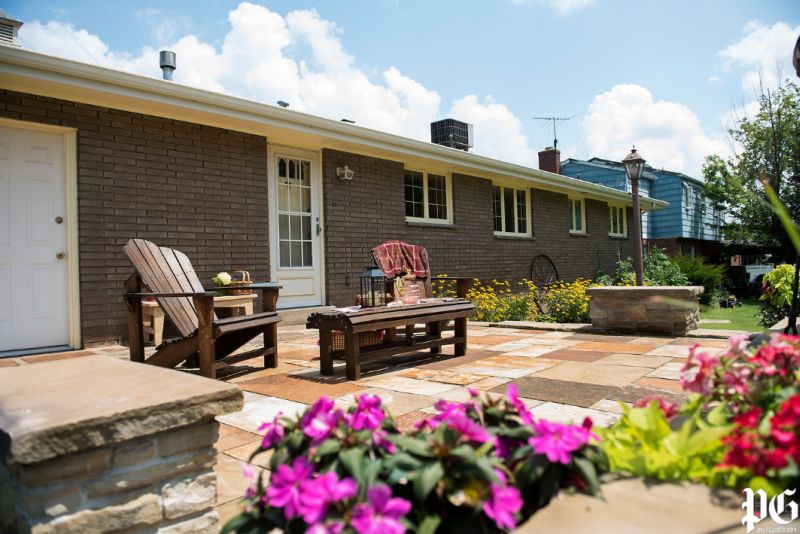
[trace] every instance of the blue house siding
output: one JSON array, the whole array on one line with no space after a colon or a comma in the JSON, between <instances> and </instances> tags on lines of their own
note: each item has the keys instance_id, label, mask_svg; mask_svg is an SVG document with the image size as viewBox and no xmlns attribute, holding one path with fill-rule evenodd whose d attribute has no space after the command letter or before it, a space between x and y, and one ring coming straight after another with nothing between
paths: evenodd
<instances>
[{"instance_id":1,"label":"blue house siding","mask_svg":"<svg viewBox=\"0 0 800 534\"><path fill-rule=\"evenodd\" d=\"M715 210L703 193L703 183L680 173L646 167L640 184L640 194L670 203L666 208L643 214L643 229L644 237L650 239L671 239L676 238L721 241L722 237L719 227L723 215ZM562 174L626 191L630 190L623 164L616 162L594 158L588 161L569 159L562 163Z\"/></svg>"}]
</instances>

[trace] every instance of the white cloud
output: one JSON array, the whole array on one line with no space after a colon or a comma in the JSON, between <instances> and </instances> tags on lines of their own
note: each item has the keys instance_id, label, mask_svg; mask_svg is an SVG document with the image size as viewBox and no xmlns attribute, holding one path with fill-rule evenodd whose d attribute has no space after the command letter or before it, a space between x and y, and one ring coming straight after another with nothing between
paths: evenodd
<instances>
[{"instance_id":1,"label":"white cloud","mask_svg":"<svg viewBox=\"0 0 800 534\"><path fill-rule=\"evenodd\" d=\"M531 165L535 162L536 153L530 148L528 138L524 135L521 121L504 105L496 102L490 97L486 97L482 104L475 95L467 95L453 103L450 115L464 121L474 125L475 144L476 152L491 157L515 163Z\"/></svg>"},{"instance_id":2,"label":"white cloud","mask_svg":"<svg viewBox=\"0 0 800 534\"><path fill-rule=\"evenodd\" d=\"M744 36L738 41L721 50L718 54L724 61L724 67L728 70L737 70L742 71L742 86L745 91L750 92L759 87L759 81L763 80L765 88L776 87L778 80L779 69L783 76L790 75L793 71L791 63L793 47L800 31L800 25L792 27L785 22L778 22L771 26L767 26L758 21L750 21L743 28Z\"/></svg>"},{"instance_id":3,"label":"white cloud","mask_svg":"<svg viewBox=\"0 0 800 534\"><path fill-rule=\"evenodd\" d=\"M566 16L595 4L596 0L535 0L539 3L548 5L558 16ZM530 3L531 0L512 0L513 3L518 4L523 4Z\"/></svg>"},{"instance_id":4,"label":"white cloud","mask_svg":"<svg viewBox=\"0 0 800 534\"><path fill-rule=\"evenodd\" d=\"M429 123L439 115L440 95L392 67L387 68L376 81L356 66L354 58L343 48L339 35L342 30L333 23L320 17L314 9L289 12L285 17L262 6L244 2L228 14L230 29L219 47L200 40L192 34L161 44L176 51L178 67L173 78L179 83L239 96L270 104L282 99L291 103L291 108L335 119L347 118L365 126L425 140L429 139ZM62 22L52 21L43 24L35 21L23 26L20 37L23 46L43 52L121 70L159 77L157 47L143 47L137 55L114 52L96 35ZM188 22L167 27L153 26L154 38L159 41L187 27ZM141 22L151 24L161 12L143 9L138 17Z\"/></svg>"},{"instance_id":5,"label":"white cloud","mask_svg":"<svg viewBox=\"0 0 800 534\"><path fill-rule=\"evenodd\" d=\"M136 11L135 15L136 19L143 22L149 27L151 34L155 40L157 45L163 45L174 41L178 34L189 32L193 27L192 21L189 17L176 13L167 13L161 10L154 8L147 8Z\"/></svg>"},{"instance_id":6,"label":"white cloud","mask_svg":"<svg viewBox=\"0 0 800 534\"><path fill-rule=\"evenodd\" d=\"M611 90L596 96L590 105L582 124L585 132L587 149L591 155L620 161L630 150L634 144L652 166L683 172L691 176L699 177L702 163L706 155L713 153L724 155L730 153L727 144L720 138L711 137L704 132L695 113L683 104L662 100L654 100L650 91L640 85L616 85Z\"/></svg>"}]
</instances>

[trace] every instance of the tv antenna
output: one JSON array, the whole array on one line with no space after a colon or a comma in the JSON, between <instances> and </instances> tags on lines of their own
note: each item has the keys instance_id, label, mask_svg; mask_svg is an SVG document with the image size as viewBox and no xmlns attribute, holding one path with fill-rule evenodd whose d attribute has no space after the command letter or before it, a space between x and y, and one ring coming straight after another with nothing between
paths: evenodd
<instances>
[{"instance_id":1,"label":"tv antenna","mask_svg":"<svg viewBox=\"0 0 800 534\"><path fill-rule=\"evenodd\" d=\"M553 132L554 136L553 149L557 148L557 142L558 144L557 135L557 122L564 122L570 120L580 114L576 114L568 117L557 117L553 116L549 117L540 117L536 116L531 118L535 120L547 121L551 121L553 125Z\"/></svg>"}]
</instances>

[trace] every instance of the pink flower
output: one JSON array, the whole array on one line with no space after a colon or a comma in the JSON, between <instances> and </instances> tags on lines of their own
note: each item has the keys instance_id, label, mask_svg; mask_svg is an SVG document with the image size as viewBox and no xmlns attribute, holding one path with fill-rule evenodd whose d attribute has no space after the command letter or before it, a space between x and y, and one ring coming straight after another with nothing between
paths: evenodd
<instances>
[{"instance_id":1,"label":"pink flower","mask_svg":"<svg viewBox=\"0 0 800 534\"><path fill-rule=\"evenodd\" d=\"M395 444L385 438L389 434L384 430L378 429L373 432L373 443L378 447L382 448L390 453L394 453L397 451Z\"/></svg>"},{"instance_id":2,"label":"pink flower","mask_svg":"<svg viewBox=\"0 0 800 534\"><path fill-rule=\"evenodd\" d=\"M345 478L339 481L335 472L330 471L313 479L301 481L301 514L305 522L312 525L325 518L329 504L334 503L351 498L356 495L358 489L355 481L351 478Z\"/></svg>"},{"instance_id":3,"label":"pink flower","mask_svg":"<svg viewBox=\"0 0 800 534\"><path fill-rule=\"evenodd\" d=\"M282 440L284 436L284 430L282 425L277 421L281 415L279 412L271 422L266 422L259 426L258 431L266 431L262 443L262 448L267 449L271 448Z\"/></svg>"},{"instance_id":4,"label":"pink flower","mask_svg":"<svg viewBox=\"0 0 800 534\"><path fill-rule=\"evenodd\" d=\"M322 396L318 400L303 417L301 421L301 426L304 433L312 439L312 445L317 445L326 439L331 433L343 416L342 410L331 411L334 406L334 402L327 397Z\"/></svg>"},{"instance_id":5,"label":"pink flower","mask_svg":"<svg viewBox=\"0 0 800 534\"><path fill-rule=\"evenodd\" d=\"M279 466L272 474L267 492L268 503L272 506L278 508L283 508L285 517L290 519L302 514L301 491L301 484L306 480L310 479L314 468L305 457L298 457L290 467L284 464Z\"/></svg>"},{"instance_id":6,"label":"pink flower","mask_svg":"<svg viewBox=\"0 0 800 534\"><path fill-rule=\"evenodd\" d=\"M557 462L567 465L571 460L571 453L588 443L592 439L600 439L587 428L555 423L540 419L532 424L536 435L529 438L528 442L537 454L544 454L552 462Z\"/></svg>"},{"instance_id":7,"label":"pink flower","mask_svg":"<svg viewBox=\"0 0 800 534\"><path fill-rule=\"evenodd\" d=\"M454 415L446 418L444 422L450 427L458 431L465 440L481 443L484 443L491 440L492 438L488 431L481 425L472 420L468 417L464 415L458 416Z\"/></svg>"},{"instance_id":8,"label":"pink flower","mask_svg":"<svg viewBox=\"0 0 800 534\"><path fill-rule=\"evenodd\" d=\"M340 521L334 521L327 524L317 523L313 525L306 529L305 534L340 534L344 529L344 523Z\"/></svg>"},{"instance_id":9,"label":"pink flower","mask_svg":"<svg viewBox=\"0 0 800 534\"><path fill-rule=\"evenodd\" d=\"M633 406L637 408L643 408L649 406L651 402L657 403L660 409L668 420L670 420L678 414L677 406L656 395L644 397L636 401Z\"/></svg>"},{"instance_id":10,"label":"pink flower","mask_svg":"<svg viewBox=\"0 0 800 534\"><path fill-rule=\"evenodd\" d=\"M726 387L726 393L731 396L735 395L744 396L748 393L750 389L749 380L752 373L750 368L742 366L737 366L730 370L725 372L722 379Z\"/></svg>"},{"instance_id":11,"label":"pink flower","mask_svg":"<svg viewBox=\"0 0 800 534\"><path fill-rule=\"evenodd\" d=\"M399 519L411 510L411 502L401 498L392 498L391 489L385 485L376 485L369 488L367 492L368 502L356 505L353 510L351 525L360 534L405 534L405 528Z\"/></svg>"},{"instance_id":12,"label":"pink flower","mask_svg":"<svg viewBox=\"0 0 800 534\"><path fill-rule=\"evenodd\" d=\"M507 388L507 395L511 404L516 408L522 421L527 425L533 425L533 417L525 404L519 399L517 387L512 381Z\"/></svg>"},{"instance_id":13,"label":"pink flower","mask_svg":"<svg viewBox=\"0 0 800 534\"><path fill-rule=\"evenodd\" d=\"M680 383L683 389L687 391L696 392L706 395L710 393L712 385L713 372L720 362L719 358L710 355L706 353L696 353L699 345L695 344L689 349L689 356L685 365L681 372Z\"/></svg>"},{"instance_id":14,"label":"pink flower","mask_svg":"<svg viewBox=\"0 0 800 534\"><path fill-rule=\"evenodd\" d=\"M251 465L249 464L243 464L243 475L248 482L248 486L245 493L245 498L251 498L256 495L255 479L255 475Z\"/></svg>"},{"instance_id":15,"label":"pink flower","mask_svg":"<svg viewBox=\"0 0 800 534\"><path fill-rule=\"evenodd\" d=\"M502 472L496 471L501 481L500 484L492 483L490 487L491 491L491 496L483 505L483 510L489 518L493 520L499 528L511 530L516 527L516 521L514 515L521 510L523 503L519 490L512 486L507 486Z\"/></svg>"},{"instance_id":16,"label":"pink flower","mask_svg":"<svg viewBox=\"0 0 800 534\"><path fill-rule=\"evenodd\" d=\"M379 428L385 417L385 413L381 408L381 398L376 395L365 394L358 397L358 403L356 409L353 413L346 416L348 424L352 429L357 431L366 429L371 430Z\"/></svg>"}]
</instances>

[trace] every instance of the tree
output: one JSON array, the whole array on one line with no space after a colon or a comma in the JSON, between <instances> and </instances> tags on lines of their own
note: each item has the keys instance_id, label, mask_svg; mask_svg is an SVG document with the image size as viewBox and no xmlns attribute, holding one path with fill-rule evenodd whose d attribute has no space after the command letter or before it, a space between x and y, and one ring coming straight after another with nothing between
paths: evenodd
<instances>
[{"instance_id":1,"label":"tree","mask_svg":"<svg viewBox=\"0 0 800 534\"><path fill-rule=\"evenodd\" d=\"M795 253L791 243L778 218L770 208L762 184L767 183L784 203L793 221L800 222L800 86L787 80L773 91L762 87L758 96L759 111L753 116L741 118L728 132L737 151L727 161L718 155L709 155L702 167L709 198L728 215L722 227L725 236L735 242L762 245L772 252L776 260L793 260Z\"/></svg>"}]
</instances>

